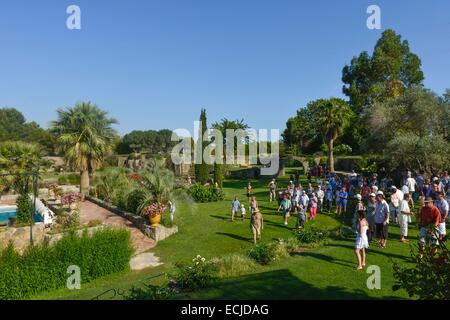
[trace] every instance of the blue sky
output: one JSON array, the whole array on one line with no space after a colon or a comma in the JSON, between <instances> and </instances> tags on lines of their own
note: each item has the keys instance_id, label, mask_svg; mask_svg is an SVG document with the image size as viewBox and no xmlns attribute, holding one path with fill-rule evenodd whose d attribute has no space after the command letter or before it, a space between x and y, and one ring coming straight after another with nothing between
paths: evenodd
<instances>
[{"instance_id":1,"label":"blue sky","mask_svg":"<svg viewBox=\"0 0 450 320\"><path fill-rule=\"evenodd\" d=\"M55 108L72 106L79 100L92 101L119 120L118 131L123 134L134 129L191 128L202 107L207 109L209 122L226 118L243 118L253 128L284 128L287 118L310 100L342 95L341 71L351 58L364 50L371 52L383 29L392 28L409 41L411 49L421 57L425 76L425 85L440 94L450 86L450 2L445 0L423 1L334 1L190 0L166 1L62 0L20 1L2 0L0 4L0 37L1 41L0 78L0 107L15 107L24 113L28 121L34 120L45 127L56 115ZM81 7L82 30L66 29L66 7L72 3ZM381 7L382 30L369 30L366 26L366 9L371 3Z\"/></svg>"}]
</instances>

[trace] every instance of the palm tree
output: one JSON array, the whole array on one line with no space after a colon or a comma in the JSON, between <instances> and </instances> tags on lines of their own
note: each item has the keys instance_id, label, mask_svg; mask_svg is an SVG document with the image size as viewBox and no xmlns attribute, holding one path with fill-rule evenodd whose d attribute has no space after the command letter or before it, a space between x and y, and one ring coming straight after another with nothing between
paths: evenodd
<instances>
[{"instance_id":1,"label":"palm tree","mask_svg":"<svg viewBox=\"0 0 450 320\"><path fill-rule=\"evenodd\" d=\"M344 100L337 98L333 98L329 99L319 99L309 103L307 107L312 113L313 124L320 132L325 143L327 143L329 168L331 172L334 172L334 154L333 156L334 141L342 134L343 130L349 123L353 115L351 108Z\"/></svg>"},{"instance_id":2,"label":"palm tree","mask_svg":"<svg viewBox=\"0 0 450 320\"><path fill-rule=\"evenodd\" d=\"M102 163L106 155L111 151L114 139L117 137L117 133L111 126L117 123L117 120L108 117L107 112L99 109L97 106L88 102L82 102L77 104L72 108L57 110L58 116L58 120L51 122L52 130L57 136L57 140L59 147L70 166L75 170L80 171L80 193L85 194L89 194L90 176Z\"/></svg>"},{"instance_id":3,"label":"palm tree","mask_svg":"<svg viewBox=\"0 0 450 320\"><path fill-rule=\"evenodd\" d=\"M234 144L234 151L236 155L237 145L239 143L249 143L248 139L245 141L237 141L236 137L232 140L227 139L226 135L227 129L236 130L234 131L241 130L246 131L250 127L244 123L244 119L238 120L233 121L226 118L222 118L220 122L217 122L212 125L212 128L217 130L222 133L223 141L223 163L226 163L226 144ZM214 173L215 181L221 188L223 181L223 169L224 165L220 164L216 161L214 165Z\"/></svg>"},{"instance_id":4,"label":"palm tree","mask_svg":"<svg viewBox=\"0 0 450 320\"><path fill-rule=\"evenodd\" d=\"M37 173L49 166L48 162L42 159L43 154L42 147L36 144L19 141L7 141L0 143L0 174L13 174L22 175L28 173ZM1 188L8 188L12 186L19 192L27 192L29 187L30 176L22 176L6 178L2 178Z\"/></svg>"},{"instance_id":5,"label":"palm tree","mask_svg":"<svg viewBox=\"0 0 450 320\"><path fill-rule=\"evenodd\" d=\"M184 196L183 192L176 192L183 190L179 190L174 174L171 170L167 169L164 160L152 159L149 163L147 168L140 173L141 175L140 184L143 188L144 192L143 200L138 208L138 212L142 213L149 204L153 203L160 203L166 205L171 200Z\"/></svg>"}]
</instances>

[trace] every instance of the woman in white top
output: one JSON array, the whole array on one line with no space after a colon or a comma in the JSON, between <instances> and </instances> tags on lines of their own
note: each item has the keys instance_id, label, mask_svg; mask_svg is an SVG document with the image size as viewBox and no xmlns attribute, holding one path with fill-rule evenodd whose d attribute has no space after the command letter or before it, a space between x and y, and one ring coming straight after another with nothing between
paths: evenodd
<instances>
[{"instance_id":1,"label":"woman in white top","mask_svg":"<svg viewBox=\"0 0 450 320\"><path fill-rule=\"evenodd\" d=\"M359 210L358 213L357 236L355 244L355 252L357 257L358 263L356 269L359 270L363 269L365 266L365 251L369 246L368 238L367 235L367 231L369 227L368 223L366 219L366 215L364 210Z\"/></svg>"}]
</instances>

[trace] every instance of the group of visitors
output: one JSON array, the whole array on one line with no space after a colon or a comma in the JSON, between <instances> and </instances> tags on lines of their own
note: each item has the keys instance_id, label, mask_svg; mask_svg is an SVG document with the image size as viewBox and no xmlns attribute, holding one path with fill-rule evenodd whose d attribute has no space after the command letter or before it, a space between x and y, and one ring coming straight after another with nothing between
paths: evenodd
<instances>
[{"instance_id":1,"label":"group of visitors","mask_svg":"<svg viewBox=\"0 0 450 320\"><path fill-rule=\"evenodd\" d=\"M276 180L272 179L268 185L269 193L269 202L277 201L277 211L282 213L284 226L288 226L288 219L292 214L296 214L296 228L304 228L306 221L316 219L317 212L321 212L327 208L329 212L335 204L337 215L347 213L347 204L351 199L355 199L355 209L352 227L357 236L355 246L357 261L357 270L365 268L366 250L376 237L378 246L383 249L387 247L389 224L395 224L399 226L401 242L408 243L408 228L414 215L419 231L419 243L422 254L426 244L431 244L433 253L437 251L438 243L445 240L450 200L450 178L447 171L429 177L422 173L414 174L407 170L400 181L402 187L396 187L390 175L372 174L369 178L356 174L354 170L350 175L342 177L329 173L325 177L319 169L314 186L310 179L306 188L300 184L298 176L291 176L287 188L278 189ZM246 194L251 215L250 222L254 243L261 237L261 231L263 227L263 217L258 207L258 202L253 193L253 186L248 182L246 189ZM235 197L232 203L232 221L238 216L244 221L246 213L246 207Z\"/></svg>"}]
</instances>

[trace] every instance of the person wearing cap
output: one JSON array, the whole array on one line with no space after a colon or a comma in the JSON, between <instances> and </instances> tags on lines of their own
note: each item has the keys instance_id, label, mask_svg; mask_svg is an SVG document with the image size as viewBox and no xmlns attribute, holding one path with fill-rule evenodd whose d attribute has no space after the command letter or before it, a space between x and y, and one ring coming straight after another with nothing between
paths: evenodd
<instances>
[{"instance_id":1,"label":"person wearing cap","mask_svg":"<svg viewBox=\"0 0 450 320\"><path fill-rule=\"evenodd\" d=\"M252 231L254 244L256 244L257 240L258 239L256 238L261 239L261 235L262 231L264 228L264 220L262 215L259 210L260 209L256 209L252 214L250 220L250 227Z\"/></svg>"},{"instance_id":2,"label":"person wearing cap","mask_svg":"<svg viewBox=\"0 0 450 320\"><path fill-rule=\"evenodd\" d=\"M407 238L408 234L408 226L409 218L411 214L411 210L409 204L410 198L410 194L406 193L400 204L400 213L398 217L399 221L400 229L400 241L403 242L408 242L406 238Z\"/></svg>"},{"instance_id":3,"label":"person wearing cap","mask_svg":"<svg viewBox=\"0 0 450 320\"><path fill-rule=\"evenodd\" d=\"M390 208L390 212L392 219L394 222L394 224L398 224L398 218L400 211L400 204L403 199L404 194L403 193L403 192L397 189L396 186L392 186L391 189L392 193L391 195Z\"/></svg>"},{"instance_id":4,"label":"person wearing cap","mask_svg":"<svg viewBox=\"0 0 450 320\"><path fill-rule=\"evenodd\" d=\"M296 228L300 228L298 229L304 228L304 227L306 220L306 207L302 204L304 203L298 203L297 208L296 206L297 213L297 217ZM306 193L305 196L307 196Z\"/></svg>"},{"instance_id":5,"label":"person wearing cap","mask_svg":"<svg viewBox=\"0 0 450 320\"><path fill-rule=\"evenodd\" d=\"M384 193L378 190L376 198L377 203L376 206L375 213L376 233L379 238L379 244L380 248L386 248L388 235L389 213L389 207L388 203L384 199Z\"/></svg>"},{"instance_id":6,"label":"person wearing cap","mask_svg":"<svg viewBox=\"0 0 450 320\"><path fill-rule=\"evenodd\" d=\"M377 206L376 198L376 194L372 192L369 196L369 198L367 206L367 211L366 218L368 222L369 226L368 233L368 237L369 243L371 242L376 232L375 216L376 204Z\"/></svg>"},{"instance_id":7,"label":"person wearing cap","mask_svg":"<svg viewBox=\"0 0 450 320\"><path fill-rule=\"evenodd\" d=\"M420 209L418 217L418 225L420 233L419 238L419 245L421 253L419 257L422 257L425 246L428 242L432 247L432 254L436 254L437 250L439 233L438 229L441 222L441 215L439 210L433 203L433 199L430 197L426 197L424 201L424 206Z\"/></svg>"},{"instance_id":8,"label":"person wearing cap","mask_svg":"<svg viewBox=\"0 0 450 320\"><path fill-rule=\"evenodd\" d=\"M435 203L435 205L438 209L440 212L441 217L441 221L438 227L439 231L440 242L441 241L443 241L446 235L446 221L448 217L449 209L449 205L447 201L444 197L444 192L440 192L437 197L437 199Z\"/></svg>"}]
</instances>

